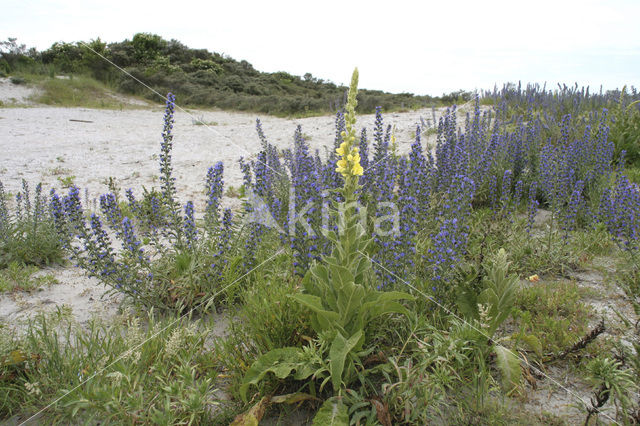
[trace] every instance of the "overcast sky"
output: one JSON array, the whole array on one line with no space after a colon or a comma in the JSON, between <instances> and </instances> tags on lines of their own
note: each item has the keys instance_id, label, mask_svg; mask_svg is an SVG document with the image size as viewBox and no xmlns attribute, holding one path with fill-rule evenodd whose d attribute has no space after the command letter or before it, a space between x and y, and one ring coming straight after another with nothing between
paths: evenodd
<instances>
[{"instance_id":1,"label":"overcast sky","mask_svg":"<svg viewBox=\"0 0 640 426\"><path fill-rule=\"evenodd\" d=\"M269 72L284 71L299 75L309 72L318 78L346 84L354 67L359 67L361 87L396 92L437 95L459 89L470 90L488 88L508 82L577 83L597 89L602 83L606 89L631 85L640 86L640 0L530 0L477 0L429 1L423 0L351 1L347 0L295 1L264 0L256 1L164 1L109 0L97 2L82 0L13 0L3 6L0 16L0 38L17 37L19 42L43 50L56 41L86 41L100 37L105 42L128 40L137 32L156 33L167 39L174 38L193 48L204 48L252 63L256 69Z\"/></svg>"}]
</instances>

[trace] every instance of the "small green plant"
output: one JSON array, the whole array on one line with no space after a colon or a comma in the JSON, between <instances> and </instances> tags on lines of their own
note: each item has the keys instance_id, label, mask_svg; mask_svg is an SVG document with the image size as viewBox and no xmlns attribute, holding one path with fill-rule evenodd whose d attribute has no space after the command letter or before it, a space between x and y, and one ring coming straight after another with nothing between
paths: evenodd
<instances>
[{"instance_id":1,"label":"small green plant","mask_svg":"<svg viewBox=\"0 0 640 426\"><path fill-rule=\"evenodd\" d=\"M514 390L519 384L521 379L520 360L517 354L509 348L501 344L501 340L495 337L499 327L511 316L516 299L518 284L518 277L514 274L509 274L509 265L507 253L501 248L488 267L487 274L483 281L482 289L479 293L471 288L461 288L457 301L459 309L477 332L476 340L477 354L476 358L481 371L490 353L495 355L496 365L501 374L503 389L509 392ZM486 393L486 389L483 383L485 374L478 374L478 388L481 393ZM526 336L525 341L531 342L534 347L540 346L535 336Z\"/></svg>"},{"instance_id":2,"label":"small green plant","mask_svg":"<svg viewBox=\"0 0 640 426\"><path fill-rule=\"evenodd\" d=\"M585 425L589 424L590 417L595 414L599 413L601 408L609 401L613 402L616 408L617 417L623 418L626 422L632 420L627 417L627 411L632 403L630 396L631 393L637 390L637 385L633 383L633 378L630 370L623 367L619 361L604 357L599 357L594 359L587 364L588 378L595 390L594 395L591 399L589 408L587 407L587 416L585 421Z\"/></svg>"},{"instance_id":3,"label":"small green plant","mask_svg":"<svg viewBox=\"0 0 640 426\"><path fill-rule=\"evenodd\" d=\"M64 175L69 175L70 172L71 174L71 169L60 166L56 166L56 167L50 169L50 174L54 176L58 176L60 180L61 179L63 179L59 176Z\"/></svg>"},{"instance_id":4,"label":"small green plant","mask_svg":"<svg viewBox=\"0 0 640 426\"><path fill-rule=\"evenodd\" d=\"M230 186L229 187L225 193L225 196L231 198L244 198L246 194L246 193L244 185L242 185L238 187Z\"/></svg>"},{"instance_id":5,"label":"small green plant","mask_svg":"<svg viewBox=\"0 0 640 426\"><path fill-rule=\"evenodd\" d=\"M74 184L75 176L67 176L61 177L63 176L58 176L57 178L63 188L69 188L73 186Z\"/></svg>"},{"instance_id":6,"label":"small green plant","mask_svg":"<svg viewBox=\"0 0 640 426\"><path fill-rule=\"evenodd\" d=\"M201 116L195 119L192 119L192 123L197 126L217 126L220 124L216 121L208 121L204 119L205 118Z\"/></svg>"},{"instance_id":7,"label":"small green plant","mask_svg":"<svg viewBox=\"0 0 640 426\"><path fill-rule=\"evenodd\" d=\"M22 77L18 76L13 76L11 77L10 78L10 82L15 85L22 85L26 84L26 80Z\"/></svg>"},{"instance_id":8,"label":"small green plant","mask_svg":"<svg viewBox=\"0 0 640 426\"><path fill-rule=\"evenodd\" d=\"M45 285L50 285L58 282L56 278L51 274L36 276L33 275L40 269L33 265L24 265L14 261L9 263L5 269L0 269L0 292L29 291L33 291L38 289Z\"/></svg>"}]
</instances>

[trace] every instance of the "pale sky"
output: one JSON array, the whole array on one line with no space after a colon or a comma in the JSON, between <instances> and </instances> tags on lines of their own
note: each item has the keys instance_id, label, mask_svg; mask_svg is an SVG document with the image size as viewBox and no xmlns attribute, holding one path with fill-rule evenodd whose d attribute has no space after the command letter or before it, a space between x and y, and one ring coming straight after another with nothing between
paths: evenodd
<instances>
[{"instance_id":1,"label":"pale sky","mask_svg":"<svg viewBox=\"0 0 640 426\"><path fill-rule=\"evenodd\" d=\"M252 63L257 70L269 72L286 71L297 76L309 72L319 78L346 85L355 66L360 69L360 87L396 92L437 95L459 89L488 89L506 82L547 82L547 88L558 82L591 86L596 91L602 83L607 90L626 85L640 86L640 0L532 0L374 1L235 0L217 1L165 1L107 0L98 2L79 0L13 0L4 4L0 17L0 40L17 36L18 42L43 50L56 41L86 41L100 37L103 41L112 42L131 38L137 32L156 33L167 39L174 38L193 48L204 48Z\"/></svg>"}]
</instances>

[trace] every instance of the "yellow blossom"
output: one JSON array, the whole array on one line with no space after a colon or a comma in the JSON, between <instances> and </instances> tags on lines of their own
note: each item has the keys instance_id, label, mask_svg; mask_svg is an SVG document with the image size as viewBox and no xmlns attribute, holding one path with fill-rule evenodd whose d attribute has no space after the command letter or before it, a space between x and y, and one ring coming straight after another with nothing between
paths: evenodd
<instances>
[{"instance_id":1,"label":"yellow blossom","mask_svg":"<svg viewBox=\"0 0 640 426\"><path fill-rule=\"evenodd\" d=\"M356 163L352 168L352 174L355 176L362 176L364 171L362 167L359 163Z\"/></svg>"},{"instance_id":2,"label":"yellow blossom","mask_svg":"<svg viewBox=\"0 0 640 426\"><path fill-rule=\"evenodd\" d=\"M347 143L343 141L339 148L336 149L336 153L341 156L344 156L346 153Z\"/></svg>"},{"instance_id":3,"label":"yellow blossom","mask_svg":"<svg viewBox=\"0 0 640 426\"><path fill-rule=\"evenodd\" d=\"M359 163L360 161L360 157L358 153L352 153L347 156L347 160L351 163Z\"/></svg>"},{"instance_id":4,"label":"yellow blossom","mask_svg":"<svg viewBox=\"0 0 640 426\"><path fill-rule=\"evenodd\" d=\"M343 158L337 162L337 166L335 170L336 172L340 173L344 176L346 176L346 172L348 167L348 165L347 161Z\"/></svg>"}]
</instances>

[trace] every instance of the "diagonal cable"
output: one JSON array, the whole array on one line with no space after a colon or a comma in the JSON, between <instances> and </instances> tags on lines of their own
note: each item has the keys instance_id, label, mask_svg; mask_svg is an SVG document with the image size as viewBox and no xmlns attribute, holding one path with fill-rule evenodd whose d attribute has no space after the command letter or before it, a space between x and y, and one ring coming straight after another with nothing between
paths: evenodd
<instances>
[{"instance_id":1,"label":"diagonal cable","mask_svg":"<svg viewBox=\"0 0 640 426\"><path fill-rule=\"evenodd\" d=\"M167 97L163 95L127 71L110 60L87 44L81 41L79 44L85 47L116 68L123 73L166 101L167 101ZM210 131L216 135L227 139L229 142L249 155L252 154L247 149L237 144L229 137L224 135L212 127L205 123L202 124ZM174 102L175 107L187 115L194 120L198 120L198 118ZM272 168L258 159L254 160L262 164L277 174L283 176L281 172Z\"/></svg>"},{"instance_id":2,"label":"diagonal cable","mask_svg":"<svg viewBox=\"0 0 640 426\"><path fill-rule=\"evenodd\" d=\"M78 389L82 386L114 365L131 352L138 349L151 340L191 314L198 308L211 302L216 297L234 284L276 257L280 254L284 252L284 249L280 249L276 253L218 291L214 295L191 308L188 312L179 317L168 325L155 333L134 347L126 350L113 361L101 369L95 372L80 383L62 395L19 424L21 426L29 422L64 398Z\"/></svg>"},{"instance_id":3,"label":"diagonal cable","mask_svg":"<svg viewBox=\"0 0 640 426\"><path fill-rule=\"evenodd\" d=\"M430 296L417 288L407 281L397 275L362 251L358 250L360 254L366 257L373 263L377 265L388 273L394 276L404 284L441 308L446 312L471 327L489 340L492 339L484 331L459 316ZM505 349L522 361L541 375L545 377L586 406L588 406L588 401L586 402L580 395L569 389L534 365L528 363L526 359L510 349L505 347ZM601 411L599 413L616 424L620 424L617 421L605 413Z\"/></svg>"}]
</instances>

